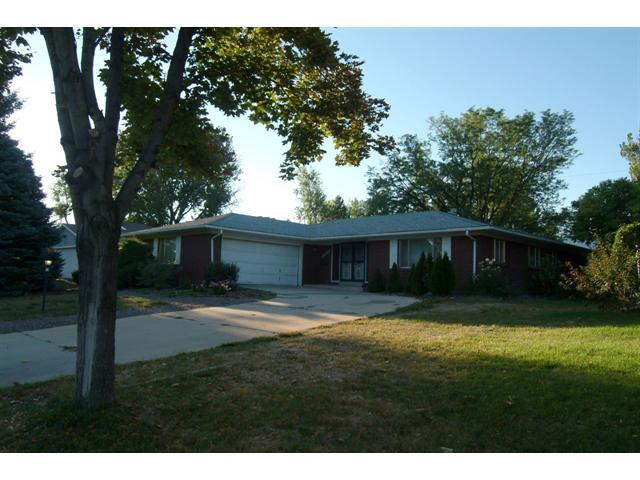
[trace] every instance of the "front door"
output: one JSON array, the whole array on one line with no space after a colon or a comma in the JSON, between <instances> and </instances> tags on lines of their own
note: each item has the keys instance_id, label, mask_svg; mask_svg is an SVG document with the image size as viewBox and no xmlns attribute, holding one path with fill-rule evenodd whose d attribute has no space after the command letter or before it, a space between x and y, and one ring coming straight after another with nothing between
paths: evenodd
<instances>
[{"instance_id":1,"label":"front door","mask_svg":"<svg viewBox=\"0 0 640 480\"><path fill-rule=\"evenodd\" d=\"M365 257L366 249L364 241L357 243L349 243L341 244L340 259L341 257L340 277L340 281L364 281L365 277Z\"/></svg>"}]
</instances>

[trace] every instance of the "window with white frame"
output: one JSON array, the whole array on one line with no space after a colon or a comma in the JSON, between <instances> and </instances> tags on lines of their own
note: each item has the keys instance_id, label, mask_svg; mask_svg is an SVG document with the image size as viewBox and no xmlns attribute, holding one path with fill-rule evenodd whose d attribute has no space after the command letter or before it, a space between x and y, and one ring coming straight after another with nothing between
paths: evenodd
<instances>
[{"instance_id":1,"label":"window with white frame","mask_svg":"<svg viewBox=\"0 0 640 480\"><path fill-rule=\"evenodd\" d=\"M539 268L541 265L541 249L538 247L532 247L530 246L528 250L528 264L530 268Z\"/></svg>"},{"instance_id":2,"label":"window with white frame","mask_svg":"<svg viewBox=\"0 0 640 480\"><path fill-rule=\"evenodd\" d=\"M176 253L177 251L176 247L177 243L175 236L171 238L157 238L157 259L160 263L167 264L175 264L177 259Z\"/></svg>"},{"instance_id":3,"label":"window with white frame","mask_svg":"<svg viewBox=\"0 0 640 480\"><path fill-rule=\"evenodd\" d=\"M423 252L427 257L430 253L433 258L441 255L442 251L442 239L438 237L436 238L408 239L398 240L398 266L401 268L410 268L418 262Z\"/></svg>"},{"instance_id":4,"label":"window with white frame","mask_svg":"<svg viewBox=\"0 0 640 480\"><path fill-rule=\"evenodd\" d=\"M505 240L494 239L493 244L493 258L497 264L504 264L506 261L506 244Z\"/></svg>"}]
</instances>

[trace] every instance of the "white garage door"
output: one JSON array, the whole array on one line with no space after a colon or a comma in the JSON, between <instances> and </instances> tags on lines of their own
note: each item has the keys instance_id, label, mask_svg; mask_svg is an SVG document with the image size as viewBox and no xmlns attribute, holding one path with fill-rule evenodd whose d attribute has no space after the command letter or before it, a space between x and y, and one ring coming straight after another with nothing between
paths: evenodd
<instances>
[{"instance_id":1,"label":"white garage door","mask_svg":"<svg viewBox=\"0 0 640 480\"><path fill-rule=\"evenodd\" d=\"M221 258L223 262L235 263L239 268L239 283L251 284L298 285L299 267L299 247L295 246L229 239L222 238L222 245Z\"/></svg>"}]
</instances>

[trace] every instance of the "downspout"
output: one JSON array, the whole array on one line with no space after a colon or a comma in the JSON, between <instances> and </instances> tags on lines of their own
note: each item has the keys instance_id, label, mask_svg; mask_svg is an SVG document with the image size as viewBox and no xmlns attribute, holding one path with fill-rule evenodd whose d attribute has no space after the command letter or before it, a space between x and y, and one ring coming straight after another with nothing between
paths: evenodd
<instances>
[{"instance_id":1,"label":"downspout","mask_svg":"<svg viewBox=\"0 0 640 480\"><path fill-rule=\"evenodd\" d=\"M220 237L222 235L222 231L218 231L220 232L211 237L211 246L210 259L212 263L215 261L214 252L215 252L214 247L214 243L216 238Z\"/></svg>"},{"instance_id":2,"label":"downspout","mask_svg":"<svg viewBox=\"0 0 640 480\"><path fill-rule=\"evenodd\" d=\"M465 230L465 236L472 240L473 244L472 253L472 274L475 278L477 267L477 257L476 240L474 237L470 235L469 230Z\"/></svg>"}]
</instances>

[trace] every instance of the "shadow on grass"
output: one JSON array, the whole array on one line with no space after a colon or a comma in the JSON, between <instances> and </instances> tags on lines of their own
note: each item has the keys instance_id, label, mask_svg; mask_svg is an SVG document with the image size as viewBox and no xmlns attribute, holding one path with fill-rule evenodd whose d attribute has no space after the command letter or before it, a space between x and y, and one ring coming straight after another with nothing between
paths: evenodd
<instances>
[{"instance_id":1,"label":"shadow on grass","mask_svg":"<svg viewBox=\"0 0 640 480\"><path fill-rule=\"evenodd\" d=\"M346 335L281 338L275 341L230 346L126 368L127 386L118 381L120 405L114 409L90 413L76 409L65 398L67 385L54 382L16 391L17 406L10 390L4 391L0 414L0 450L9 451L440 451L444 448L462 451L638 451L640 447L640 385L635 366L622 370L571 366L561 361L540 361L483 353L422 350L416 345L401 348L384 342ZM220 365L205 375L196 373L144 383L151 365L166 373L201 369L208 366Z\"/></svg>"}]
</instances>

